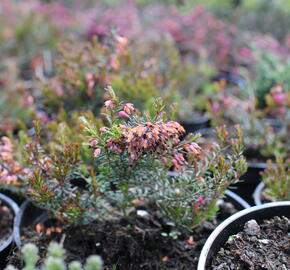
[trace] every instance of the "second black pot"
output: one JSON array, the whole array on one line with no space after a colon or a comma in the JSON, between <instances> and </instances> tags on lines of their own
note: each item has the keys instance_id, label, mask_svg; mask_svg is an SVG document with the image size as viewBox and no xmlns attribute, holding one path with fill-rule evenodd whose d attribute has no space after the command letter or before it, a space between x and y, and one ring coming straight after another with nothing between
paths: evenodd
<instances>
[{"instance_id":1,"label":"second black pot","mask_svg":"<svg viewBox=\"0 0 290 270\"><path fill-rule=\"evenodd\" d=\"M5 265L6 267L7 260L7 256L8 256L13 244L13 233L11 233L11 235L4 241L0 245L0 269L4 269ZM2 202L10 208L14 215L14 219L16 217L19 210L19 208L17 204L12 199L5 195L0 193L0 198Z\"/></svg>"},{"instance_id":2,"label":"second black pot","mask_svg":"<svg viewBox=\"0 0 290 270\"><path fill-rule=\"evenodd\" d=\"M212 233L207 240L201 252L197 270L204 270L209 269L213 258L230 236L234 235L243 230L244 224L251 219L255 219L258 223L264 220L270 219L276 216L285 216L290 219L290 201L286 201L284 202L277 202L265 204L259 206L255 206L241 211L231 216L220 224Z\"/></svg>"},{"instance_id":3,"label":"second black pot","mask_svg":"<svg viewBox=\"0 0 290 270\"><path fill-rule=\"evenodd\" d=\"M261 182L261 177L260 173L267 167L266 163L248 163L248 169L246 173L241 177L239 182L231 186L232 187L234 192L240 196L245 200L251 205L254 205L255 203L253 198L253 194L257 185Z\"/></svg>"},{"instance_id":4,"label":"second black pot","mask_svg":"<svg viewBox=\"0 0 290 270\"><path fill-rule=\"evenodd\" d=\"M193 119L181 121L180 123L184 128L186 132L186 134L193 133L201 129L208 128L210 127L210 120L209 118L205 116L201 116Z\"/></svg>"},{"instance_id":5,"label":"second black pot","mask_svg":"<svg viewBox=\"0 0 290 270\"><path fill-rule=\"evenodd\" d=\"M39 223L44 221L49 218L48 217L47 213L43 210L39 208L34 206L31 202L27 201L25 201L21 206L17 215L14 221L14 227L13 231L14 235L14 240L19 249L20 247L21 249L21 234L23 230L24 229L28 227L32 227L32 228Z\"/></svg>"}]
</instances>

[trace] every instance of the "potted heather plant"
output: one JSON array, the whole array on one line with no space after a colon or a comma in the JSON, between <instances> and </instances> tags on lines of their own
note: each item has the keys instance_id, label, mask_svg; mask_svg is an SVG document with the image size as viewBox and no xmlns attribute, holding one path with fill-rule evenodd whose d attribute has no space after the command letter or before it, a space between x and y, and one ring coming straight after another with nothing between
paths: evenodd
<instances>
[{"instance_id":1,"label":"potted heather plant","mask_svg":"<svg viewBox=\"0 0 290 270\"><path fill-rule=\"evenodd\" d=\"M13 227L14 219L19 209L18 205L13 199L2 193L2 186L10 184L16 182L17 178L17 173L21 171L21 167L13 158L13 149L11 141L6 137L2 137L0 147L0 192L1 190L0 197L0 267L4 268L7 262L7 257L9 253L12 246L13 238Z\"/></svg>"},{"instance_id":2,"label":"potted heather plant","mask_svg":"<svg viewBox=\"0 0 290 270\"><path fill-rule=\"evenodd\" d=\"M25 6L23 3L15 2L4 3L1 6L3 15L0 21L2 31L0 39L0 48L6 59L15 59L18 67L17 76L23 80L32 80L37 76L48 76L53 74L53 68L51 58L55 53L58 41L60 40L71 31L79 29L75 17L65 5L53 3L49 3L45 4L38 2L29 1Z\"/></svg>"},{"instance_id":3,"label":"potted heather plant","mask_svg":"<svg viewBox=\"0 0 290 270\"><path fill-rule=\"evenodd\" d=\"M249 163L249 169L243 177L244 182L238 183L238 194L242 195L250 202L252 202L252 194L254 189L258 184L260 180L260 172L266 168L266 160L270 158L281 157L286 158L289 154L288 140L289 126L289 92L283 90L281 86L274 87L266 97L267 107L261 109L256 106L254 95L249 99L241 96L239 97L234 93L229 92L221 86L219 92L209 103L209 111L213 125L226 124L231 125L239 123L244 131L245 155ZM280 126L272 125L272 119L279 119Z\"/></svg>"},{"instance_id":4,"label":"potted heather plant","mask_svg":"<svg viewBox=\"0 0 290 270\"><path fill-rule=\"evenodd\" d=\"M280 201L290 201L290 181L289 176L290 178L289 169L290 161L288 160L285 161L283 158L276 158L276 164L273 164L274 161L268 160L266 169L261 173L262 177L261 183L257 186L253 195L254 199L256 205L260 205L265 202Z\"/></svg>"},{"instance_id":5,"label":"potted heather plant","mask_svg":"<svg viewBox=\"0 0 290 270\"><path fill-rule=\"evenodd\" d=\"M30 173L29 169L24 166L22 166L21 161L18 161L19 154L13 142L13 140L5 136L0 137L0 189L1 193L5 194L18 203L24 202L23 196L19 193L19 189L21 185L21 181L18 180L24 175L28 175Z\"/></svg>"},{"instance_id":6,"label":"potted heather plant","mask_svg":"<svg viewBox=\"0 0 290 270\"><path fill-rule=\"evenodd\" d=\"M40 83L37 81L34 86L38 102L42 105L43 109L53 118L57 118L57 114L61 111L65 110L67 112L79 111L84 112L88 110L92 111L95 115L99 114L102 107L103 102L107 99L104 87L109 84L118 89L118 95L125 100L131 100L139 110L150 110L155 98L161 96L169 103L173 104L180 99L177 90L177 86L183 79L182 72L178 69L182 64L174 47L168 40L161 43L144 46L144 44L136 44L124 37L112 33L102 42L96 39L89 42L81 41L74 39L61 43L59 47L59 56L55 61L56 70L54 78L42 78Z\"/></svg>"},{"instance_id":7,"label":"potted heather plant","mask_svg":"<svg viewBox=\"0 0 290 270\"><path fill-rule=\"evenodd\" d=\"M0 136L6 135L10 133L17 133L24 124L24 123L28 123L33 114L33 98L28 92L24 91L25 85L22 80L18 80L15 74L17 70L14 63L8 61L1 64L0 79L1 90L0 97Z\"/></svg>"},{"instance_id":8,"label":"potted heather plant","mask_svg":"<svg viewBox=\"0 0 290 270\"><path fill-rule=\"evenodd\" d=\"M10 198L9 197L5 195L0 193L0 218L1 216L0 223L0 266L1 268L5 267L5 266L7 262L7 258L12 247L13 237L13 228L14 218L16 215L19 209L18 205Z\"/></svg>"},{"instance_id":9,"label":"potted heather plant","mask_svg":"<svg viewBox=\"0 0 290 270\"><path fill-rule=\"evenodd\" d=\"M35 227L26 227L21 233L21 237L24 241L33 238L43 251L50 240L59 240L66 234L63 244L67 251L67 261L74 259L84 260L88 253L101 254L107 266L116 264L120 267L142 267L147 270L156 267L195 267L201 244L194 243L213 228L217 221L207 222L215 219L220 201L229 185L237 181L246 169L246 162L242 155L243 146L241 130L237 127L236 137L230 138L225 127L217 128L218 143L208 144L204 149L196 143L198 136L190 136L184 140L179 139L184 132L183 127L176 122L167 120L162 100L156 100L152 113L140 114L131 103L121 102L109 86L107 95L111 98L105 102L103 113L106 125L100 128L85 118L80 118L85 131L88 136L86 145L69 144L53 153L46 153L37 140L28 146L29 161L33 175L27 179L27 193L34 203L50 214L57 221L35 223ZM93 149L94 162L90 168L83 163L78 153L81 147ZM69 180L72 173L83 174L87 185L82 189L76 188ZM182 262L181 258L188 248L195 259ZM172 252L174 245L182 245L182 252ZM80 241L84 244L81 252L77 252ZM177 172L175 176L168 175L169 170ZM156 241L160 243L164 249L157 248Z\"/></svg>"},{"instance_id":10,"label":"potted heather plant","mask_svg":"<svg viewBox=\"0 0 290 270\"><path fill-rule=\"evenodd\" d=\"M181 57L170 40L165 39L161 42L151 42L145 45L112 33L101 42L95 38L89 42L81 42L77 40L70 40L59 45L59 56L55 62L56 72L53 78L43 77L39 87L39 80L34 83L36 102L42 104L41 107L52 119L56 118L61 111L71 112L76 111L84 112L90 109L95 114L99 114L103 101L107 99L104 87L109 84L116 89L118 96L124 100L130 100L140 110L151 110L154 100L161 96L167 103L172 105L167 111L182 123L188 133L193 132L201 128L209 127L209 118L205 115L206 107L206 101L213 91L202 92L201 87L207 84L215 71L214 67L205 61L195 64Z\"/></svg>"}]
</instances>

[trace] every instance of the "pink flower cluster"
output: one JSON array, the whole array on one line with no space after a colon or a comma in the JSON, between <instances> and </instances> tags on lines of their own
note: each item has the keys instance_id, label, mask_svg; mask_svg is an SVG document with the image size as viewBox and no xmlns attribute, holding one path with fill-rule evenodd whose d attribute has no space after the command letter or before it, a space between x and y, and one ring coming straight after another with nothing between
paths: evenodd
<instances>
[{"instance_id":1,"label":"pink flower cluster","mask_svg":"<svg viewBox=\"0 0 290 270\"><path fill-rule=\"evenodd\" d=\"M137 10L137 6L133 3L128 3L125 5L116 5L110 8L105 9L100 6L95 8L91 14L91 21L88 29L86 35L87 38L90 39L94 36L103 37L108 35L111 29L117 29L118 33L123 36L130 37L139 31L140 26L139 17Z\"/></svg>"},{"instance_id":2,"label":"pink flower cluster","mask_svg":"<svg viewBox=\"0 0 290 270\"><path fill-rule=\"evenodd\" d=\"M161 21L161 29L162 29L170 33L170 34L182 51L195 53L198 58L200 56L209 58L219 64L221 69L226 69L228 65L234 66L250 60L251 58L247 49L246 44L240 42L237 35L237 29L233 26L219 19L210 12L205 10L202 6L197 6L192 12L186 15L182 14L179 10L173 9L168 12L168 16Z\"/></svg>"},{"instance_id":3,"label":"pink flower cluster","mask_svg":"<svg viewBox=\"0 0 290 270\"><path fill-rule=\"evenodd\" d=\"M132 103L120 104L116 104L111 100L105 101L105 107L111 110L118 108L116 112L120 118L128 118L129 123L125 124L119 124L120 135L116 136L111 135L114 131L107 127L103 127L99 130L101 138L104 135L104 140L92 137L90 140L90 145L94 150L94 157L98 157L103 152L113 151L115 153L122 153L126 152L129 154L130 162L134 163L139 157L154 153L158 155L158 157L165 165L172 164L175 170L178 171L182 170L188 163L187 155L190 154L197 157L201 152L201 148L196 143L192 142L190 143L181 141L180 137L185 131L183 127L178 123L173 121L154 123L148 121L144 124L132 124L130 121L137 115L134 107Z\"/></svg>"},{"instance_id":4,"label":"pink flower cluster","mask_svg":"<svg viewBox=\"0 0 290 270\"><path fill-rule=\"evenodd\" d=\"M289 91L285 91L281 85L276 85L276 86L272 88L270 92L266 97L267 104L269 108L270 112L271 115L275 115L286 116L287 112L288 109L289 111L290 105L290 95Z\"/></svg>"},{"instance_id":5,"label":"pink flower cluster","mask_svg":"<svg viewBox=\"0 0 290 270\"><path fill-rule=\"evenodd\" d=\"M13 145L9 138L4 136L5 137L1 137L0 142L0 184L10 184L17 185L18 180L17 182L18 177L24 174L28 174L30 173L29 169L25 168L22 168L18 162L14 159Z\"/></svg>"}]
</instances>

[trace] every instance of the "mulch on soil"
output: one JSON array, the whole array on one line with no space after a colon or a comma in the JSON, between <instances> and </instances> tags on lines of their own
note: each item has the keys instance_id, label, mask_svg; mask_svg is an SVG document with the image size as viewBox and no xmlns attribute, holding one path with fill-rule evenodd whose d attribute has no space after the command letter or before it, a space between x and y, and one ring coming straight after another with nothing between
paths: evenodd
<instances>
[{"instance_id":1,"label":"mulch on soil","mask_svg":"<svg viewBox=\"0 0 290 270\"><path fill-rule=\"evenodd\" d=\"M253 220L247 222L244 227L244 231L230 237L226 244L222 247L213 261L211 269L216 270L260 270L265 269L274 270L286 270L290 269L290 220L285 217L275 217L272 219L263 221L263 223L259 225Z\"/></svg>"},{"instance_id":2,"label":"mulch on soil","mask_svg":"<svg viewBox=\"0 0 290 270\"><path fill-rule=\"evenodd\" d=\"M142 215L136 210L128 217L124 218L119 221L96 221L84 226L70 226L63 228L62 233L53 233L49 236L42 234L38 234L31 230L26 230L24 242L34 242L40 247L41 257L46 257L46 248L49 242L53 240L58 242L63 241L63 246L67 250L66 257L66 261L79 260L84 261L86 257L92 254L100 254L105 263L105 269L130 270L174 270L179 269L181 270L196 269L200 252L206 240L210 234L221 221L236 211L230 203L223 203L221 206L220 220L214 220L211 222L206 222L200 227L196 229L189 235L179 235L177 239L168 236L164 236L164 233L169 233L176 230L173 226L161 217L160 213L155 209L138 209L146 211L147 215ZM19 252L15 252L10 258L10 262L16 266L22 267L19 257Z\"/></svg>"},{"instance_id":3,"label":"mulch on soil","mask_svg":"<svg viewBox=\"0 0 290 270\"><path fill-rule=\"evenodd\" d=\"M5 241L6 241L9 236L11 235L13 228L13 221L14 215L12 210L0 200L0 245Z\"/></svg>"}]
</instances>

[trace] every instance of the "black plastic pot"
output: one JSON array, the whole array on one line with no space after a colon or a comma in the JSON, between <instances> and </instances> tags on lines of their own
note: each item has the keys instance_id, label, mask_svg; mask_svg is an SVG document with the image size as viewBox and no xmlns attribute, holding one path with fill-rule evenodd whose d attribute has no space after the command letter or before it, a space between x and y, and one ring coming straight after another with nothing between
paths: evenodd
<instances>
[{"instance_id":1,"label":"black plastic pot","mask_svg":"<svg viewBox=\"0 0 290 270\"><path fill-rule=\"evenodd\" d=\"M233 192L229 190L225 190L226 200L230 201L235 207L238 210L246 209L251 207L246 201L234 192Z\"/></svg>"},{"instance_id":2,"label":"black plastic pot","mask_svg":"<svg viewBox=\"0 0 290 270\"><path fill-rule=\"evenodd\" d=\"M250 204L250 205L254 205L253 192L254 194L255 189L260 182L261 181L261 177L260 173L267 167L266 163L248 163L248 169L246 173L241 177L239 182L231 186L233 188L234 192L240 196Z\"/></svg>"},{"instance_id":3,"label":"black plastic pot","mask_svg":"<svg viewBox=\"0 0 290 270\"><path fill-rule=\"evenodd\" d=\"M264 204L262 202L262 192L265 187L265 186L264 182L260 182L257 186L253 194L253 198L255 205L260 205Z\"/></svg>"},{"instance_id":4,"label":"black plastic pot","mask_svg":"<svg viewBox=\"0 0 290 270\"><path fill-rule=\"evenodd\" d=\"M21 205L25 200L24 196L22 196L20 195L18 190L14 187L10 187L9 186L5 187L1 187L0 189L0 192L5 195L6 195L14 201L19 205Z\"/></svg>"},{"instance_id":5,"label":"black plastic pot","mask_svg":"<svg viewBox=\"0 0 290 270\"><path fill-rule=\"evenodd\" d=\"M215 76L212 79L212 81L218 81L225 80L227 83L235 85L242 89L246 87L246 82L244 78L238 75L234 74L230 72L226 72L226 71L224 72L220 72Z\"/></svg>"},{"instance_id":6,"label":"black plastic pot","mask_svg":"<svg viewBox=\"0 0 290 270\"><path fill-rule=\"evenodd\" d=\"M201 129L208 128L210 127L210 118L209 118L205 116L201 116L201 117L196 118L188 120L189 121L181 121L180 123L184 128L186 132L186 134L193 133Z\"/></svg>"},{"instance_id":7,"label":"black plastic pot","mask_svg":"<svg viewBox=\"0 0 290 270\"><path fill-rule=\"evenodd\" d=\"M7 263L7 256L8 256L13 244L13 233L11 233L11 235L1 244L0 245L0 269L4 269ZM19 208L17 204L12 199L5 195L1 193L0 194L0 200L5 204L13 211L14 215L14 217L16 217L19 210Z\"/></svg>"},{"instance_id":8,"label":"black plastic pot","mask_svg":"<svg viewBox=\"0 0 290 270\"><path fill-rule=\"evenodd\" d=\"M255 219L258 223L264 220L269 219L275 216L285 216L290 218L290 201L286 201L284 202L277 202L264 204L259 206L255 206L241 211L231 216L220 224L212 233L207 240L201 252L200 256L197 270L204 270L209 269L213 258L223 244L228 240L229 236L236 234L243 230L244 224L251 219Z\"/></svg>"},{"instance_id":9,"label":"black plastic pot","mask_svg":"<svg viewBox=\"0 0 290 270\"><path fill-rule=\"evenodd\" d=\"M263 122L268 124L272 127L275 132L279 131L283 126L283 124L280 120L268 118L264 118L263 121Z\"/></svg>"},{"instance_id":10,"label":"black plastic pot","mask_svg":"<svg viewBox=\"0 0 290 270\"><path fill-rule=\"evenodd\" d=\"M19 249L20 247L21 249L21 235L24 229L28 227L35 227L36 224L46 221L48 217L47 213L43 210L35 206L30 202L29 201L25 201L21 206L15 218L14 223L14 228L13 232L14 236L14 240Z\"/></svg>"}]
</instances>

